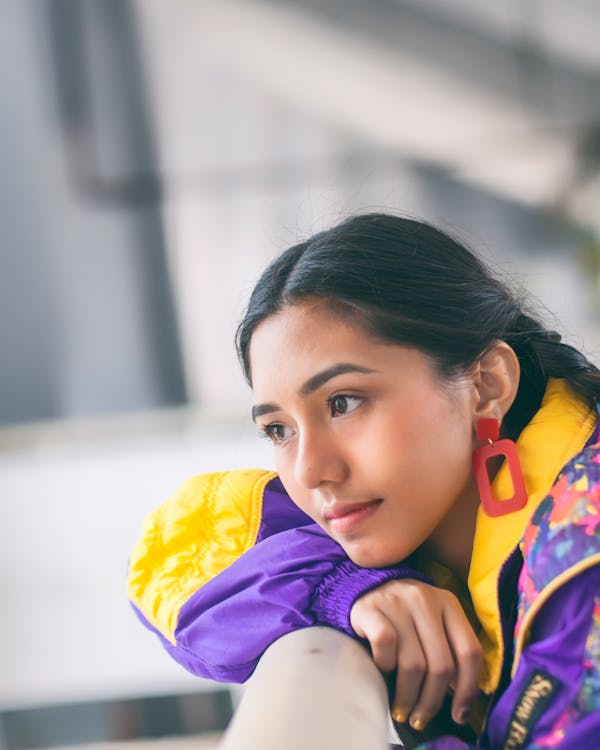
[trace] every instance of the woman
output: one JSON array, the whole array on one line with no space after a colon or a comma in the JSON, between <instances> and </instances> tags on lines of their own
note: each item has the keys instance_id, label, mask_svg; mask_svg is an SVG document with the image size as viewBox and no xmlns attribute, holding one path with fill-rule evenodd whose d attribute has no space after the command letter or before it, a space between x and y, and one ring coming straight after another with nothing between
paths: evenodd
<instances>
[{"instance_id":1,"label":"woman","mask_svg":"<svg viewBox=\"0 0 600 750\"><path fill-rule=\"evenodd\" d=\"M253 420L274 445L277 473L241 471L195 477L149 519L132 557L128 591L141 619L160 636L168 651L194 673L226 681L245 680L268 645L289 631L316 624L333 626L368 642L375 661L384 673L397 672L391 715L420 731L446 703L454 721L448 737L425 743L432 750L466 747L460 725L471 726L471 740L493 748L596 747L600 729L600 453L598 415L600 372L581 354L544 328L471 252L440 231L424 223L381 214L358 216L287 250L266 269L255 288L237 336L240 359L253 392Z\"/></svg>"}]
</instances>

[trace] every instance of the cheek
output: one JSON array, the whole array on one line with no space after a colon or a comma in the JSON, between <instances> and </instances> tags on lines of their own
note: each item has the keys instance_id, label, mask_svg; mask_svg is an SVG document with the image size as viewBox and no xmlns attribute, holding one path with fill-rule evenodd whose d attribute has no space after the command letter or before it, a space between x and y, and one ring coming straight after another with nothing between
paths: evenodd
<instances>
[{"instance_id":1,"label":"cheek","mask_svg":"<svg viewBox=\"0 0 600 750\"><path fill-rule=\"evenodd\" d=\"M395 416L391 414L379 413L368 425L362 434L355 436L352 452L355 464L362 465L363 470L375 478L379 475L383 480L384 476L388 481L401 480L404 474L422 469L432 457L435 441L421 426L419 419L408 419L404 416Z\"/></svg>"},{"instance_id":2,"label":"cheek","mask_svg":"<svg viewBox=\"0 0 600 750\"><path fill-rule=\"evenodd\" d=\"M313 510L310 493L295 482L293 474L293 468L289 467L285 461L278 457L275 463L275 467L281 481L287 493L297 507L314 519L315 517Z\"/></svg>"},{"instance_id":3,"label":"cheek","mask_svg":"<svg viewBox=\"0 0 600 750\"><path fill-rule=\"evenodd\" d=\"M376 476L395 487L401 485L405 493L418 493L420 489L429 488L444 495L444 487L452 494L466 482L471 472L471 429L469 420L451 409L429 410L422 409L409 414L405 412L396 418L376 420L371 426L368 439L361 440L356 453L362 463Z\"/></svg>"}]
</instances>

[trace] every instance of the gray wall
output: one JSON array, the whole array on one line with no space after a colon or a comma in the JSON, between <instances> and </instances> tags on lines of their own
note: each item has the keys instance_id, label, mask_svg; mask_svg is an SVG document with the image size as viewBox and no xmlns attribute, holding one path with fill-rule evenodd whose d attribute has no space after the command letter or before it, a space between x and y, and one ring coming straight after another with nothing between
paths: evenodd
<instances>
[{"instance_id":1,"label":"gray wall","mask_svg":"<svg viewBox=\"0 0 600 750\"><path fill-rule=\"evenodd\" d=\"M152 172L152 148L143 111L143 97L136 72L135 41L126 11L127 3L51 0L5 0L0 11L0 228L0 423L149 408L185 400L164 250L162 228L155 193L135 192L141 175Z\"/></svg>"}]
</instances>

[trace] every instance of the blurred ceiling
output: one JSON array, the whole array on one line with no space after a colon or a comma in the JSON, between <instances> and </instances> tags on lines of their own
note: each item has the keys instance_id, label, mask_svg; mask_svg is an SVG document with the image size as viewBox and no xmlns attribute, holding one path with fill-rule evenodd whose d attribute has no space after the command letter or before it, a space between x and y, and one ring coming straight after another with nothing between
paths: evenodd
<instances>
[{"instance_id":1,"label":"blurred ceiling","mask_svg":"<svg viewBox=\"0 0 600 750\"><path fill-rule=\"evenodd\" d=\"M429 15L432 20L451 24L461 28L486 35L509 47L513 46L518 40L533 47L539 56L596 73L600 72L600 51L599 38L600 8L596 0L509 0L493 3L482 3L477 0L391 0L396 6Z\"/></svg>"},{"instance_id":2,"label":"blurred ceiling","mask_svg":"<svg viewBox=\"0 0 600 750\"><path fill-rule=\"evenodd\" d=\"M195 59L221 61L230 70L237 70L269 96L288 105L292 111L311 113L347 136L400 157L436 166L462 179L515 202L549 209L587 226L599 227L600 177L600 4L591 0L505 0L491 4L472 0L223 0L172 0L168 5L168 23L164 3L137 1L142 27L154 28L153 43L164 46L170 33L173 47L186 62L178 69L184 77Z\"/></svg>"}]
</instances>

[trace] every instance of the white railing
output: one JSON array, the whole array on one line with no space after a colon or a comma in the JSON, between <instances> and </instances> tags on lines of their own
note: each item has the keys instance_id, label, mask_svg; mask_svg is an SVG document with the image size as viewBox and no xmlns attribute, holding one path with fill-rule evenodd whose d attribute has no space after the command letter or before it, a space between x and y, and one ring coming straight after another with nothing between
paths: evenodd
<instances>
[{"instance_id":1,"label":"white railing","mask_svg":"<svg viewBox=\"0 0 600 750\"><path fill-rule=\"evenodd\" d=\"M247 686L239 706L220 746L220 750L348 750L388 750L388 704L385 683L369 655L361 645L342 633L329 628L312 627L289 634L274 643L265 653Z\"/></svg>"}]
</instances>

